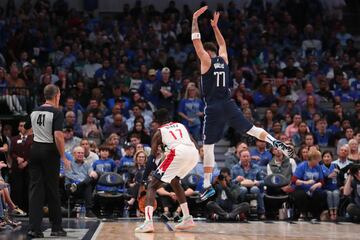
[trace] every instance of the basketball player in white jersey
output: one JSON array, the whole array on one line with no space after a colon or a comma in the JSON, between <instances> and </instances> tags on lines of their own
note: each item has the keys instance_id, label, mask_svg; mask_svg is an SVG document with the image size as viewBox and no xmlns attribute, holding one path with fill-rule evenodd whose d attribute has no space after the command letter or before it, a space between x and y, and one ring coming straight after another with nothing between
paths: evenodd
<instances>
[{"instance_id":1,"label":"basketball player in white jersey","mask_svg":"<svg viewBox=\"0 0 360 240\"><path fill-rule=\"evenodd\" d=\"M153 156L156 156L159 145L166 149L164 161L160 164L154 173L152 180L149 184L147 189L145 213L146 220L142 225L135 229L135 232L154 232L152 217L153 215L153 206L155 198L156 190L161 186L163 182L172 184L171 186L175 193L179 202L183 215L181 222L175 226L175 229L180 230L188 229L195 226L192 216L190 215L184 191L180 184L180 179L184 178L197 164L198 156L198 152L195 141L192 139L185 126L179 123L169 122L168 111L165 109L159 109L154 115L156 119L162 126L154 133L151 146Z\"/></svg>"}]
</instances>

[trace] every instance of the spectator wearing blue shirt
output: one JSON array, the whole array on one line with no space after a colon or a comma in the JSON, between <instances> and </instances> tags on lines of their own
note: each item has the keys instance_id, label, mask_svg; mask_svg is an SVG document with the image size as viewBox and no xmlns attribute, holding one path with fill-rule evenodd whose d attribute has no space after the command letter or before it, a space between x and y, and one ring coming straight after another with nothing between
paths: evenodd
<instances>
[{"instance_id":1,"label":"spectator wearing blue shirt","mask_svg":"<svg viewBox=\"0 0 360 240\"><path fill-rule=\"evenodd\" d=\"M360 95L358 91L354 91L350 86L349 81L348 79L344 77L341 81L340 89L336 90L335 92L335 96L340 98L340 101L343 102L352 102L356 101L360 99Z\"/></svg>"},{"instance_id":2,"label":"spectator wearing blue shirt","mask_svg":"<svg viewBox=\"0 0 360 240\"><path fill-rule=\"evenodd\" d=\"M271 84L268 82L263 82L261 86L258 91L256 91L253 97L253 100L256 107L270 107L271 103L275 102L276 100L275 96L273 95L272 88Z\"/></svg>"},{"instance_id":3,"label":"spectator wearing blue shirt","mask_svg":"<svg viewBox=\"0 0 360 240\"><path fill-rule=\"evenodd\" d=\"M111 84L110 81L113 77L115 73L115 69L111 67L110 62L107 58L103 62L103 63L102 67L95 72L94 77L97 80L98 84L101 80L106 86L108 86Z\"/></svg>"},{"instance_id":4,"label":"spectator wearing blue shirt","mask_svg":"<svg viewBox=\"0 0 360 240\"><path fill-rule=\"evenodd\" d=\"M321 212L323 208L323 204L325 200L325 194L322 188L324 185L324 178L322 169L319 163L321 159L321 153L317 150L313 149L308 152L308 161L301 162L297 167L294 174L292 178L292 183L295 184L295 191L293 195L295 206L302 214L306 214L307 212L311 212L313 217L319 220Z\"/></svg>"},{"instance_id":5,"label":"spectator wearing blue shirt","mask_svg":"<svg viewBox=\"0 0 360 240\"><path fill-rule=\"evenodd\" d=\"M353 79L351 79L352 81L350 85L351 86L351 90L353 91L360 92L360 71L358 71Z\"/></svg>"},{"instance_id":6,"label":"spectator wearing blue shirt","mask_svg":"<svg viewBox=\"0 0 360 240\"><path fill-rule=\"evenodd\" d=\"M317 142L318 146L322 147L326 147L330 146L331 140L333 136L331 132L327 130L327 122L325 118L321 118L315 123L316 127L316 130L314 134L316 142Z\"/></svg>"},{"instance_id":7,"label":"spectator wearing blue shirt","mask_svg":"<svg viewBox=\"0 0 360 240\"><path fill-rule=\"evenodd\" d=\"M125 143L124 148L124 152L125 152L124 156L120 159L120 162L118 168L118 172L127 174L128 177L129 175L129 174L133 172L135 165L134 159L133 158L135 150L135 146L130 143Z\"/></svg>"},{"instance_id":8,"label":"spectator wearing blue shirt","mask_svg":"<svg viewBox=\"0 0 360 240\"><path fill-rule=\"evenodd\" d=\"M178 111L179 116L182 118L182 123L186 126L193 137L197 141L201 140L201 118L204 114L204 106L203 102L199 98L199 92L197 88L193 85L189 84L186 90L184 99L181 100L179 104Z\"/></svg>"},{"instance_id":9,"label":"spectator wearing blue shirt","mask_svg":"<svg viewBox=\"0 0 360 240\"><path fill-rule=\"evenodd\" d=\"M108 109L113 109L116 104L121 102L124 103L124 109L119 109L122 111L128 111L130 104L130 100L122 95L121 85L114 85L112 89L112 97L108 98L106 102Z\"/></svg>"},{"instance_id":10,"label":"spectator wearing blue shirt","mask_svg":"<svg viewBox=\"0 0 360 240\"><path fill-rule=\"evenodd\" d=\"M152 93L153 89L154 86L157 81L156 78L156 70L154 69L149 69L148 74L148 79L143 80L143 81L140 86L139 91L139 92L145 99L145 100L150 102L154 105L157 105L157 96Z\"/></svg>"},{"instance_id":11,"label":"spectator wearing blue shirt","mask_svg":"<svg viewBox=\"0 0 360 240\"><path fill-rule=\"evenodd\" d=\"M94 161L92 166L94 171L102 173L107 172L115 172L116 168L116 165L113 159L109 158L110 151L108 147L106 146L100 146L99 149L100 155L100 159L95 161Z\"/></svg>"},{"instance_id":12,"label":"spectator wearing blue shirt","mask_svg":"<svg viewBox=\"0 0 360 240\"><path fill-rule=\"evenodd\" d=\"M331 221L336 221L337 219L337 210L339 205L340 199L340 193L337 182L337 177L340 170L339 170L337 165L333 163L332 164L333 159L333 155L332 152L328 151L324 151L322 155L322 158L323 164L321 165L324 177L324 183L325 181L324 189L326 193L327 197L327 202Z\"/></svg>"},{"instance_id":13,"label":"spectator wearing blue shirt","mask_svg":"<svg viewBox=\"0 0 360 240\"><path fill-rule=\"evenodd\" d=\"M60 59L60 64L62 68L69 70L73 65L76 61L76 56L72 53L71 52L71 47L69 46L65 46L64 49L64 54L61 60Z\"/></svg>"},{"instance_id":14,"label":"spectator wearing blue shirt","mask_svg":"<svg viewBox=\"0 0 360 240\"><path fill-rule=\"evenodd\" d=\"M265 218L265 210L263 196L264 174L262 170L255 164L251 163L250 151L246 150L240 151L240 162L232 168L231 172L232 178L232 182L237 185L236 189L234 190L235 198L241 202L245 201L246 194L250 193L256 195L259 219L264 220Z\"/></svg>"},{"instance_id":15,"label":"spectator wearing blue shirt","mask_svg":"<svg viewBox=\"0 0 360 240\"><path fill-rule=\"evenodd\" d=\"M93 202L92 193L97 180L99 176L93 169L89 163L85 163L84 158L84 150L80 145L73 150L73 155L74 159L71 163L71 169L65 169L65 184L71 193L85 200L86 216L89 217L95 217L95 215L92 211L93 206Z\"/></svg>"},{"instance_id":16,"label":"spectator wearing blue shirt","mask_svg":"<svg viewBox=\"0 0 360 240\"><path fill-rule=\"evenodd\" d=\"M251 151L251 162L265 169L267 165L272 158L272 153L271 155L270 151L266 150L266 142L258 139L256 141L256 148L252 150Z\"/></svg>"}]
</instances>

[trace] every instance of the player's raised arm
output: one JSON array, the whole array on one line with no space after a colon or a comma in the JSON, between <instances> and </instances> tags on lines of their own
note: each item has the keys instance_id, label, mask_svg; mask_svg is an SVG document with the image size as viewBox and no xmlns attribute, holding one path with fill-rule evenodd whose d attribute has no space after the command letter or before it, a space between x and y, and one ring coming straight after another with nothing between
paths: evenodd
<instances>
[{"instance_id":1,"label":"player's raised arm","mask_svg":"<svg viewBox=\"0 0 360 240\"><path fill-rule=\"evenodd\" d=\"M219 12L215 12L214 15L213 19L210 22L215 34L215 36L217 43L219 46L219 56L223 58L226 63L228 64L228 57L227 52L226 43L218 27L218 21L220 14Z\"/></svg>"},{"instance_id":2,"label":"player's raised arm","mask_svg":"<svg viewBox=\"0 0 360 240\"><path fill-rule=\"evenodd\" d=\"M211 64L211 60L210 57L205 50L201 41L201 35L199 31L198 22L198 17L206 11L208 7L206 5L198 10L193 14L192 27L192 33L191 37L196 53L200 60L202 64Z\"/></svg>"}]
</instances>

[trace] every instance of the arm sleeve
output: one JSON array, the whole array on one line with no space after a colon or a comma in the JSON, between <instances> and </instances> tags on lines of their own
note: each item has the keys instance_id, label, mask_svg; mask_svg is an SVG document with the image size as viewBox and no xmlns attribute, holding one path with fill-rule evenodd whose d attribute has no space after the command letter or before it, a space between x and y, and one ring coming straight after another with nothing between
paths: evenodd
<instances>
[{"instance_id":1,"label":"arm sleeve","mask_svg":"<svg viewBox=\"0 0 360 240\"><path fill-rule=\"evenodd\" d=\"M54 115L54 119L53 126L54 132L57 131L62 131L63 127L63 123L64 119L63 113L59 111L56 111Z\"/></svg>"}]
</instances>

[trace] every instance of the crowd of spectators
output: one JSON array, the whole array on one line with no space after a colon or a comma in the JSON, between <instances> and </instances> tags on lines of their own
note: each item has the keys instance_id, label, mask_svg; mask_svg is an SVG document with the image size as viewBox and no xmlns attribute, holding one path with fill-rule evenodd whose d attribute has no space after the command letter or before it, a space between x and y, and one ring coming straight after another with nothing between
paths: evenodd
<instances>
[{"instance_id":1,"label":"crowd of spectators","mask_svg":"<svg viewBox=\"0 0 360 240\"><path fill-rule=\"evenodd\" d=\"M33 107L43 102L43 87L53 82L62 90L61 107L64 114L65 149L73 161L72 172L61 172L65 177L65 185L73 192L81 192L89 216L93 216L90 190L96 185L96 181L103 172L127 173L127 190L133 197L126 203L132 207L136 201L139 175L143 172L152 134L159 126L153 118L153 112L160 108L168 108L174 121L183 122L197 141L201 141L201 129L205 106L200 97L199 84L200 75L199 67L190 37L191 33L192 10L187 5L177 6L178 2L170 1L168 6L162 13L152 5L143 6L139 0L132 6L125 3L122 12L111 15L96 15L92 12L69 9L67 1L57 0L52 6L48 0L24 1L18 8L9 0L5 9L0 9L0 101L4 103L13 116L29 114ZM221 12L219 26L227 43L231 73L232 97L242 110L246 118L270 132L275 137L295 147L299 151L295 159L287 159L276 149L268 150L266 144L244 135L238 135L234 129L229 129L226 136L237 150L233 153L229 152L219 181L217 168L214 180L219 195L209 206L220 206L229 212L220 214L227 219L233 210L247 208L239 204L246 200L247 194L254 194L259 217L264 220L267 211L263 200L265 176L274 172L276 168L292 182L281 191L294 195L296 207L304 217L310 212L316 219L327 195L331 219L335 219L340 196L352 194L355 200L348 214L358 215L360 206L356 185L360 182L360 173L348 174L343 171L352 162L359 163L360 121L360 52L342 20L341 1L338 7L331 6L330 1L311 0L299 1L253 1L239 7L233 1L218 4L216 10ZM14 185L26 174L26 155L13 155L13 147L24 142L11 139L15 133L10 125L3 125L2 140L9 148L0 148L1 154L12 158L10 175L10 183ZM210 26L211 10L198 20L203 41L214 41ZM179 215L171 189L164 187L157 194L170 198L162 201L167 216L171 208L175 210L175 217ZM23 210L28 209L22 199L27 195L23 190L23 195L14 195ZM306 209L306 201L316 202L313 209ZM342 173L338 183L329 184L336 178ZM334 158L335 153L339 159L333 163L329 160ZM330 147L330 153L322 150Z\"/></svg>"}]
</instances>

